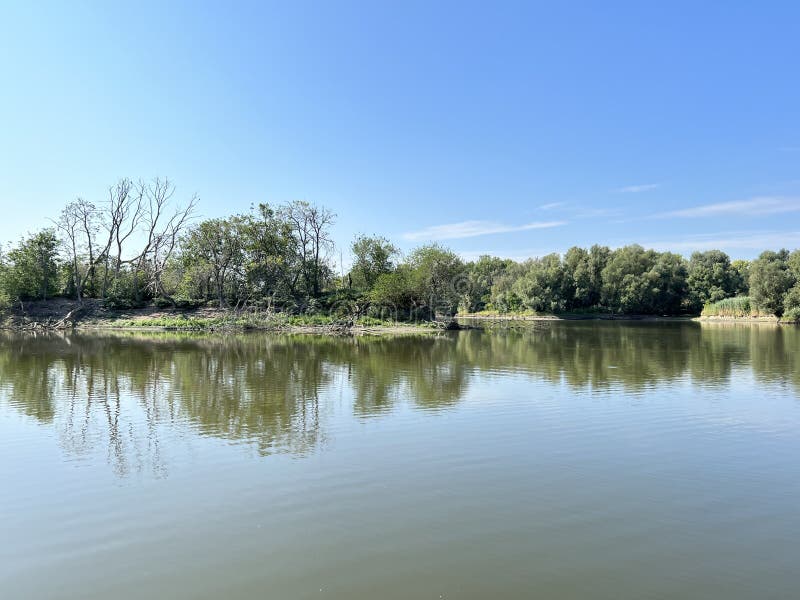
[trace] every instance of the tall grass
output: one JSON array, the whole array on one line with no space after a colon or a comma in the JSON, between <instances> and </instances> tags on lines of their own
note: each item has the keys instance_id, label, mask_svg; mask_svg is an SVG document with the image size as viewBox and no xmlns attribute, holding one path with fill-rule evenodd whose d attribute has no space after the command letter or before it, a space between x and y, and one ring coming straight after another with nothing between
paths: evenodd
<instances>
[{"instance_id":1,"label":"tall grass","mask_svg":"<svg viewBox=\"0 0 800 600\"><path fill-rule=\"evenodd\" d=\"M706 304L702 311L701 316L728 317L744 317L759 316L758 312L752 305L749 297L745 296L728 298L715 302Z\"/></svg>"},{"instance_id":2,"label":"tall grass","mask_svg":"<svg viewBox=\"0 0 800 600\"><path fill-rule=\"evenodd\" d=\"M284 315L272 313L244 313L210 317L177 315L171 316L149 317L138 319L116 320L112 325L117 327L156 328L188 330L209 330L230 328L237 329L279 329L285 327L288 323L288 318Z\"/></svg>"},{"instance_id":3,"label":"tall grass","mask_svg":"<svg viewBox=\"0 0 800 600\"><path fill-rule=\"evenodd\" d=\"M126 328L153 328L183 330L252 329L279 330L291 327L347 327L354 325L365 327L389 327L399 325L394 321L365 316L352 320L337 318L333 316L316 314L288 315L283 313L261 312L237 313L216 316L166 315L133 319L120 319L112 322L111 326ZM425 326L436 327L436 323L432 323Z\"/></svg>"}]
</instances>

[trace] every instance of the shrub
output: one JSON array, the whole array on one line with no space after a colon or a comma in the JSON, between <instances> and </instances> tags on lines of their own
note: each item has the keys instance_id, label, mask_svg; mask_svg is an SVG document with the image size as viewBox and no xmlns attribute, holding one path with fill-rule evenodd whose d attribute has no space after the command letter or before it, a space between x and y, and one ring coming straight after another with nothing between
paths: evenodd
<instances>
[{"instance_id":1,"label":"shrub","mask_svg":"<svg viewBox=\"0 0 800 600\"><path fill-rule=\"evenodd\" d=\"M781 319L782 322L791 323L800 323L800 307L794 307L785 311Z\"/></svg>"},{"instance_id":2,"label":"shrub","mask_svg":"<svg viewBox=\"0 0 800 600\"><path fill-rule=\"evenodd\" d=\"M752 309L750 298L746 296L728 298L715 302L706 304L703 309L701 315L706 317L710 316L733 317L746 317L753 316L754 312Z\"/></svg>"},{"instance_id":3,"label":"shrub","mask_svg":"<svg viewBox=\"0 0 800 600\"><path fill-rule=\"evenodd\" d=\"M153 304L158 308L169 308L174 306L176 304L172 300L164 297L158 297L153 300Z\"/></svg>"}]
</instances>

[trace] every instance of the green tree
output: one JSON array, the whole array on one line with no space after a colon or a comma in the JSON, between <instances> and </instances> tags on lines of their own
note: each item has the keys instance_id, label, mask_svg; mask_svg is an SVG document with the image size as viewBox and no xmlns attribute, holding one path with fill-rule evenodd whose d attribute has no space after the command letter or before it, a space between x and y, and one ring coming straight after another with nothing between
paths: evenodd
<instances>
[{"instance_id":1,"label":"green tree","mask_svg":"<svg viewBox=\"0 0 800 600\"><path fill-rule=\"evenodd\" d=\"M800 250L796 250L787 256L787 266L792 276L796 281L800 281Z\"/></svg>"},{"instance_id":2,"label":"green tree","mask_svg":"<svg viewBox=\"0 0 800 600\"><path fill-rule=\"evenodd\" d=\"M710 302L715 302L734 295L737 290L737 281L728 255L718 250L710 250L705 252L694 252L689 262L688 271L689 303L691 309L698 311L706 304Z\"/></svg>"},{"instance_id":3,"label":"green tree","mask_svg":"<svg viewBox=\"0 0 800 600\"><path fill-rule=\"evenodd\" d=\"M19 245L8 252L4 275L6 291L11 298L20 299L46 299L56 294L59 289L59 264L58 255L59 241L53 229L45 229L20 241Z\"/></svg>"},{"instance_id":4,"label":"green tree","mask_svg":"<svg viewBox=\"0 0 800 600\"><path fill-rule=\"evenodd\" d=\"M775 315L779 317L783 314L786 294L796 281L788 263L789 255L788 251L782 250L778 252L765 251L751 264L749 273L750 295L752 302L758 309Z\"/></svg>"},{"instance_id":5,"label":"green tree","mask_svg":"<svg viewBox=\"0 0 800 600\"><path fill-rule=\"evenodd\" d=\"M614 251L602 273L603 284L601 293L603 305L617 312L629 313L644 312L648 304L648 290L649 286L644 276L655 264L657 253L652 250L646 250L638 245L629 245Z\"/></svg>"},{"instance_id":6,"label":"green tree","mask_svg":"<svg viewBox=\"0 0 800 600\"><path fill-rule=\"evenodd\" d=\"M664 252L658 255L652 268L646 273L645 278L649 286L644 307L646 312L656 314L678 314L683 311L685 299L688 295L687 272L686 262L680 255L668 252Z\"/></svg>"},{"instance_id":7,"label":"green tree","mask_svg":"<svg viewBox=\"0 0 800 600\"><path fill-rule=\"evenodd\" d=\"M297 257L293 252L293 243L292 232L289 224L279 218L278 213L266 204L259 204L254 214L243 217L239 230L242 240L246 277L250 291L254 296L267 300L270 307L275 299L285 300L295 294L298 279L301 274Z\"/></svg>"},{"instance_id":8,"label":"green tree","mask_svg":"<svg viewBox=\"0 0 800 600\"><path fill-rule=\"evenodd\" d=\"M353 257L353 263L350 273L350 284L357 289L371 289L381 275L392 272L396 266L395 261L399 253L398 249L384 237L358 235L351 245L351 250Z\"/></svg>"},{"instance_id":9,"label":"green tree","mask_svg":"<svg viewBox=\"0 0 800 600\"><path fill-rule=\"evenodd\" d=\"M681 256L671 253L659 253L653 250L646 250L638 245L630 245L614 251L602 274L603 283L602 292L602 304L613 311L625 313L662 314L676 314L681 312L684 299L687 293L687 269L685 260Z\"/></svg>"},{"instance_id":10,"label":"green tree","mask_svg":"<svg viewBox=\"0 0 800 600\"><path fill-rule=\"evenodd\" d=\"M233 217L226 219L211 219L202 222L191 230L184 240L183 260L197 275L197 271L208 273L208 280L213 284L219 306L226 306L226 291L236 287L235 278L242 273L243 261L243 253L241 229L243 224L242 217Z\"/></svg>"},{"instance_id":11,"label":"green tree","mask_svg":"<svg viewBox=\"0 0 800 600\"><path fill-rule=\"evenodd\" d=\"M0 246L0 312L5 310L11 305L11 299L8 290L9 289L7 280L8 272L5 255L2 250L2 246Z\"/></svg>"},{"instance_id":12,"label":"green tree","mask_svg":"<svg viewBox=\"0 0 800 600\"><path fill-rule=\"evenodd\" d=\"M798 282L788 291L784 298L784 307L783 317L794 322L800 322L800 282Z\"/></svg>"},{"instance_id":13,"label":"green tree","mask_svg":"<svg viewBox=\"0 0 800 600\"><path fill-rule=\"evenodd\" d=\"M732 282L735 295L747 295L749 292L749 275L750 261L740 259L732 261L731 266Z\"/></svg>"},{"instance_id":14,"label":"green tree","mask_svg":"<svg viewBox=\"0 0 800 600\"><path fill-rule=\"evenodd\" d=\"M588 251L577 247L570 248L564 256L564 266L567 277L571 280L568 287L572 294L567 300L570 307L579 309L596 307L600 305L602 290L602 272L608 262L611 252L609 248L597 245L593 245Z\"/></svg>"},{"instance_id":15,"label":"green tree","mask_svg":"<svg viewBox=\"0 0 800 600\"><path fill-rule=\"evenodd\" d=\"M411 314L420 303L420 299L413 274L407 265L400 265L395 271L379 275L373 287L368 293L368 300L378 309L373 311L377 316L390 317L396 320Z\"/></svg>"},{"instance_id":16,"label":"green tree","mask_svg":"<svg viewBox=\"0 0 800 600\"><path fill-rule=\"evenodd\" d=\"M554 253L540 258L528 260L523 265L523 274L514 282L513 290L523 303L524 307L537 312L557 312L562 311L566 308L571 297L571 279L567 277L558 254Z\"/></svg>"},{"instance_id":17,"label":"green tree","mask_svg":"<svg viewBox=\"0 0 800 600\"><path fill-rule=\"evenodd\" d=\"M492 286L490 295L491 305L494 309L502 313L515 312L523 310L523 302L519 295L516 293L514 284L524 271L524 267L518 263L512 261L501 274L495 277Z\"/></svg>"},{"instance_id":18,"label":"green tree","mask_svg":"<svg viewBox=\"0 0 800 600\"><path fill-rule=\"evenodd\" d=\"M478 260L465 266L466 280L467 284L460 302L460 308L467 312L476 312L486 309L491 303L492 289L496 281L503 276L513 261L485 255L481 255Z\"/></svg>"},{"instance_id":19,"label":"green tree","mask_svg":"<svg viewBox=\"0 0 800 600\"><path fill-rule=\"evenodd\" d=\"M456 313L461 294L465 285L463 261L453 252L436 244L431 244L414 249L407 260L412 273L412 280L420 298L423 298L431 318L435 318L437 314L451 315Z\"/></svg>"}]
</instances>

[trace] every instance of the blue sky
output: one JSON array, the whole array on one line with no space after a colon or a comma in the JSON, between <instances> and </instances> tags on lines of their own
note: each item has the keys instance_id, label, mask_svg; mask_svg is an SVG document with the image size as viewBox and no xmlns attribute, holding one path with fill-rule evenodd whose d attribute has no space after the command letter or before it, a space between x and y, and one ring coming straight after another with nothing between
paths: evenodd
<instances>
[{"instance_id":1,"label":"blue sky","mask_svg":"<svg viewBox=\"0 0 800 600\"><path fill-rule=\"evenodd\" d=\"M427 241L441 241L469 258L484 252L520 258L599 242L613 246L634 242L681 252L720 246L736 257L750 258L766 247L800 247L800 4L793 2L349 3L319 1L274 3L87 3L5 3L0 10L0 208L0 240L12 240L39 227L77 195L101 202L108 186L120 177L170 176L182 198L197 192L203 217L246 211L252 203L303 199L329 207L339 215L334 236L345 247L357 232L384 234L405 249Z\"/></svg>"}]
</instances>

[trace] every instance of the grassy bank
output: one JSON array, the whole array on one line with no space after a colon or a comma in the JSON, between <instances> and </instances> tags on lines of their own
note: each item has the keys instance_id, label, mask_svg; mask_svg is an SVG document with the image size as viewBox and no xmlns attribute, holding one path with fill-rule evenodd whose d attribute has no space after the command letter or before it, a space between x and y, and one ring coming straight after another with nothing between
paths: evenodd
<instances>
[{"instance_id":1,"label":"grassy bank","mask_svg":"<svg viewBox=\"0 0 800 600\"><path fill-rule=\"evenodd\" d=\"M794 309L790 310L779 318L773 314L760 311L747 295L738 297L729 298L705 305L701 314L701 319L708 320L740 320L759 321L778 322L788 324L800 323L800 310Z\"/></svg>"},{"instance_id":2,"label":"grassy bank","mask_svg":"<svg viewBox=\"0 0 800 600\"><path fill-rule=\"evenodd\" d=\"M204 307L189 309L168 308L153 306L122 310L111 308L98 301L86 300L82 303L62 298L34 302L16 306L0 315L0 324L3 328L25 330L82 329L157 330L221 332L256 330L319 333L357 333L430 332L442 329L442 324L429 322L409 323L378 319L370 317L345 318L319 314L306 314L296 315L267 311L222 309L214 307Z\"/></svg>"},{"instance_id":3,"label":"grassy bank","mask_svg":"<svg viewBox=\"0 0 800 600\"><path fill-rule=\"evenodd\" d=\"M82 323L84 327L105 328L141 329L152 328L171 330L213 331L218 330L256 330L273 331L317 329L322 330L369 330L378 328L385 329L437 329L436 323L404 323L365 317L353 319L344 319L321 315L288 315L277 313L242 313L230 312L215 316L196 316L184 314L151 316L132 318L105 319L98 321Z\"/></svg>"},{"instance_id":4,"label":"grassy bank","mask_svg":"<svg viewBox=\"0 0 800 600\"><path fill-rule=\"evenodd\" d=\"M496 311L482 311L474 313L460 313L456 316L459 320L484 322L501 321L536 321L559 320L625 320L636 321L687 320L693 318L690 316L665 316L645 314L625 314L596 311L549 313L544 313L532 311L522 311L501 313Z\"/></svg>"}]
</instances>

